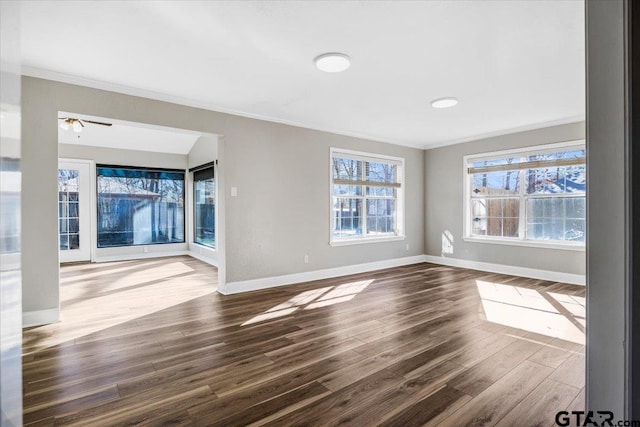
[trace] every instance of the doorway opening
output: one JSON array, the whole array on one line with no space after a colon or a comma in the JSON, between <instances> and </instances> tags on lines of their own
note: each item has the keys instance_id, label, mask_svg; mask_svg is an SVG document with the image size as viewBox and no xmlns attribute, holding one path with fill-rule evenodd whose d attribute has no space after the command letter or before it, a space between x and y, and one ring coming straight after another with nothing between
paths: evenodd
<instances>
[{"instance_id":1,"label":"doorway opening","mask_svg":"<svg viewBox=\"0 0 640 427\"><path fill-rule=\"evenodd\" d=\"M60 305L67 333L81 334L97 332L80 326L68 328L73 319L96 315L96 320L103 319L107 310L112 318L127 321L148 313L145 305L130 305L143 293L149 302L156 288L159 299L156 308L163 309L177 301L216 291L220 272L224 270L222 234L217 215L222 206L217 189L219 174L217 167L218 136L195 131L157 126L71 112L60 111L58 133L58 206L60 278ZM168 282L174 286L171 300L166 299ZM107 283L99 278L104 274L113 279ZM109 322L102 322L107 327L114 326ZM86 310L87 303L95 309ZM113 315L122 311L123 316Z\"/></svg>"}]
</instances>

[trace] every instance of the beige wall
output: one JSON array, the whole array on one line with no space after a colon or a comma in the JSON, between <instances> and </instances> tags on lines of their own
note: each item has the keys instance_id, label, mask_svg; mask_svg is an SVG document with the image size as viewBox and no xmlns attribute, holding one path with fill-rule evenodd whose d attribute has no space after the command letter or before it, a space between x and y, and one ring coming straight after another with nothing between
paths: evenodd
<instances>
[{"instance_id":1,"label":"beige wall","mask_svg":"<svg viewBox=\"0 0 640 427\"><path fill-rule=\"evenodd\" d=\"M203 135L197 139L187 156L188 162L188 169L212 162L217 159L218 154L217 153L218 139L216 135Z\"/></svg>"},{"instance_id":2,"label":"beige wall","mask_svg":"<svg viewBox=\"0 0 640 427\"><path fill-rule=\"evenodd\" d=\"M448 258L490 263L581 275L585 275L585 252L564 250L493 244L466 241L462 240L464 215L463 204L463 190L464 186L463 157L467 155L553 143L585 139L585 126L582 122L499 136L425 151L425 189L426 193L425 210L425 255L442 256L442 235L447 231L453 235L453 254L447 255Z\"/></svg>"},{"instance_id":3,"label":"beige wall","mask_svg":"<svg viewBox=\"0 0 640 427\"><path fill-rule=\"evenodd\" d=\"M225 131L225 147L226 189L236 187L239 195L234 198L227 193L227 218L226 237L227 281L234 281L289 274L423 254L423 171L423 159L422 150L415 149L260 121L231 117ZM406 241L401 241L334 247L329 245L330 210L329 201L329 148L333 147L405 157ZM303 264L305 254L309 255L309 264Z\"/></svg>"},{"instance_id":4,"label":"beige wall","mask_svg":"<svg viewBox=\"0 0 640 427\"><path fill-rule=\"evenodd\" d=\"M25 266L24 288L24 311L47 310L58 306L57 192L57 111L71 111L96 116L224 135L218 148L220 197L227 204L220 224L226 232L226 281L230 282L302 272L423 254L424 158L420 150L300 128L83 87L27 77L23 77L24 183L24 262ZM335 247L329 246L329 150L331 146L406 158L406 241ZM231 186L239 189L237 198L228 197ZM311 257L308 265L303 262L305 253ZM39 265L38 269L29 269L28 265Z\"/></svg>"},{"instance_id":5,"label":"beige wall","mask_svg":"<svg viewBox=\"0 0 640 427\"><path fill-rule=\"evenodd\" d=\"M59 144L59 149L58 154L59 158L80 159L93 160L98 164L152 167L187 170L187 155L131 150L127 150L71 144Z\"/></svg>"}]
</instances>

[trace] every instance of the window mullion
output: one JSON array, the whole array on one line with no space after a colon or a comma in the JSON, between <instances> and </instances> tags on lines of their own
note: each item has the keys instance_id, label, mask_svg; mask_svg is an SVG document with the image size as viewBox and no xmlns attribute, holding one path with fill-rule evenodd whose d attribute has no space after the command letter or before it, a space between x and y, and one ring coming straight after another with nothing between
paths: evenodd
<instances>
[{"instance_id":1,"label":"window mullion","mask_svg":"<svg viewBox=\"0 0 640 427\"><path fill-rule=\"evenodd\" d=\"M563 215L562 219L563 241L566 234L566 223L567 218L566 203L566 199L563 199L562 202L562 211Z\"/></svg>"},{"instance_id":2,"label":"window mullion","mask_svg":"<svg viewBox=\"0 0 640 427\"><path fill-rule=\"evenodd\" d=\"M362 185L362 197L363 203L362 210L363 208L362 217L362 223L363 237L366 237L368 233L367 226L367 202L368 198L366 194L366 186Z\"/></svg>"},{"instance_id":3,"label":"window mullion","mask_svg":"<svg viewBox=\"0 0 640 427\"><path fill-rule=\"evenodd\" d=\"M527 205L526 194L526 185L525 181L526 175L526 171L523 169L519 171L521 184L520 187L520 198L519 221L519 240L526 240L526 209Z\"/></svg>"}]
</instances>

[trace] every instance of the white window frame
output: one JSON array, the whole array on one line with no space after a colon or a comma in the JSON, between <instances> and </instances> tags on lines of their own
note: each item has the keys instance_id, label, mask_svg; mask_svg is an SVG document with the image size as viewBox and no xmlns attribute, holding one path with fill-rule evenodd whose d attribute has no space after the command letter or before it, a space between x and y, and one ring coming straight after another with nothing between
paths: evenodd
<instances>
[{"instance_id":1,"label":"white window frame","mask_svg":"<svg viewBox=\"0 0 640 427\"><path fill-rule=\"evenodd\" d=\"M97 190L96 163L94 160L65 158L59 158L57 163L74 163L87 165L89 169L89 182L88 191L85 193L89 195L88 207L89 205L88 213L85 214L84 219L89 222L87 228L89 236L89 262L95 262L97 245Z\"/></svg>"},{"instance_id":2,"label":"white window frame","mask_svg":"<svg viewBox=\"0 0 640 427\"><path fill-rule=\"evenodd\" d=\"M548 197L548 195L527 195L524 183L524 169L520 171L520 192L519 196L520 201L519 218L519 237L479 236L471 236L471 176L468 172L469 165L478 159L487 160L531 154L542 154L546 152L568 151L572 149L585 149L585 140L573 140L564 142L534 146L524 148L504 150L492 152L469 155L463 157L463 180L464 184L463 199L464 220L463 227L463 241L472 242L544 248L578 251L585 251L585 242L553 241L526 239L526 199L534 197ZM582 195L575 195L567 194L562 197L582 197Z\"/></svg>"},{"instance_id":3,"label":"white window frame","mask_svg":"<svg viewBox=\"0 0 640 427\"><path fill-rule=\"evenodd\" d=\"M330 246L337 246L383 242L398 241L406 239L404 230L405 218L404 200L405 182L404 178L405 162L404 158L350 150L340 148L330 147L329 164L329 242ZM392 162L398 165L397 182L401 185L397 188L396 207L396 233L383 236L366 236L366 223L367 219L366 212L366 188L363 188L363 232L362 236L352 237L343 237L337 238L333 236L333 187L334 183L333 176L333 157L347 158L355 160L375 162Z\"/></svg>"},{"instance_id":4,"label":"white window frame","mask_svg":"<svg viewBox=\"0 0 640 427\"><path fill-rule=\"evenodd\" d=\"M195 185L196 181L194 177L194 172L185 171L189 178L188 183L190 191L188 193L190 201L188 211L185 211L185 215L187 215L191 218L189 226L189 238L188 243L200 252L216 253L218 250L218 183L217 175L218 174L217 159L213 163L212 167L214 171L214 192L215 190L214 205L215 210L214 213L215 245L214 247L209 246L201 243L195 242L196 226L195 212L196 206L196 202Z\"/></svg>"}]
</instances>

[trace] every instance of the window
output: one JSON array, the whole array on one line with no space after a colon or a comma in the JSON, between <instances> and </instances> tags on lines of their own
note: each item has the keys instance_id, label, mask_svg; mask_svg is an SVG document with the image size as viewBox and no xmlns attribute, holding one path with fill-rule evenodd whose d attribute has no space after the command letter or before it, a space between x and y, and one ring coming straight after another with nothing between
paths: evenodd
<instances>
[{"instance_id":1,"label":"window","mask_svg":"<svg viewBox=\"0 0 640 427\"><path fill-rule=\"evenodd\" d=\"M216 195L215 190L214 167L212 166L206 168L193 171L194 187L194 242L215 249L216 245L215 234L215 201Z\"/></svg>"},{"instance_id":2,"label":"window","mask_svg":"<svg viewBox=\"0 0 640 427\"><path fill-rule=\"evenodd\" d=\"M465 157L466 193L466 238L509 243L517 243L535 246L547 246L584 247L586 227L586 159L583 141L579 143L567 143L506 152L469 156Z\"/></svg>"},{"instance_id":3,"label":"window","mask_svg":"<svg viewBox=\"0 0 640 427\"><path fill-rule=\"evenodd\" d=\"M58 169L58 176L59 206L59 244L60 250L70 250L79 249L80 244L79 231L79 194L78 171L69 169Z\"/></svg>"},{"instance_id":4,"label":"window","mask_svg":"<svg viewBox=\"0 0 640 427\"><path fill-rule=\"evenodd\" d=\"M97 165L97 208L98 248L107 247L175 243L184 243L184 171L162 170L128 167L120 167Z\"/></svg>"},{"instance_id":5,"label":"window","mask_svg":"<svg viewBox=\"0 0 640 427\"><path fill-rule=\"evenodd\" d=\"M21 228L20 219L20 197L21 183L20 163L19 159L4 157L0 157L0 201L2 205L2 209L0 209L0 254L20 253L20 232Z\"/></svg>"},{"instance_id":6,"label":"window","mask_svg":"<svg viewBox=\"0 0 640 427\"><path fill-rule=\"evenodd\" d=\"M359 243L382 240L403 239L403 193L404 159L336 149L331 149L331 231L330 242L335 245L353 243Z\"/></svg>"}]
</instances>

